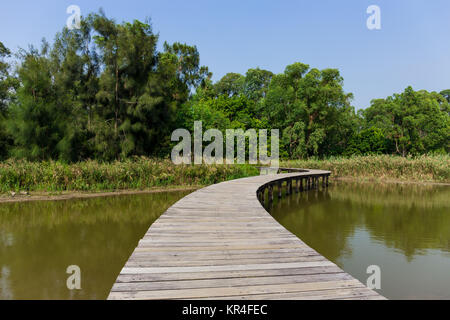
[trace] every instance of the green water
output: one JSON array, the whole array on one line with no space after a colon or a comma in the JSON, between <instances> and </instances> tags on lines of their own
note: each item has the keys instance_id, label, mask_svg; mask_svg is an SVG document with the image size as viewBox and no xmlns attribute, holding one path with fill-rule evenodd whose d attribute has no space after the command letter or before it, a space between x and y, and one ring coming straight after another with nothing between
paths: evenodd
<instances>
[{"instance_id":1,"label":"green water","mask_svg":"<svg viewBox=\"0 0 450 320\"><path fill-rule=\"evenodd\" d=\"M450 299L450 187L390 184L348 183L333 184L327 191L314 191L292 195L274 203L270 211L279 222L313 248L364 283L370 275L366 273L368 265L378 265L381 270L381 294L392 299ZM125 262L149 227L166 209L189 192L175 192L158 194L123 196L76 200L0 204L0 299L105 299ZM69 276L65 270L73 264L81 268L81 290L68 290L66 283Z\"/></svg>"},{"instance_id":2,"label":"green water","mask_svg":"<svg viewBox=\"0 0 450 320\"><path fill-rule=\"evenodd\" d=\"M379 265L381 272L381 290L376 290L389 299L450 299L450 187L446 186L393 184L343 183L333 184L327 191L312 191L294 195L275 202L270 210L275 219L310 246L365 284L368 278L367 267L371 265Z\"/></svg>"},{"instance_id":3,"label":"green water","mask_svg":"<svg viewBox=\"0 0 450 320\"><path fill-rule=\"evenodd\" d=\"M174 192L143 195L122 196L74 200L0 204L0 299L105 299L122 268L138 243L150 226L168 207L187 194L186 192ZM66 283L70 274L66 274L67 266L78 265L81 271L81 290L68 290Z\"/></svg>"}]
</instances>

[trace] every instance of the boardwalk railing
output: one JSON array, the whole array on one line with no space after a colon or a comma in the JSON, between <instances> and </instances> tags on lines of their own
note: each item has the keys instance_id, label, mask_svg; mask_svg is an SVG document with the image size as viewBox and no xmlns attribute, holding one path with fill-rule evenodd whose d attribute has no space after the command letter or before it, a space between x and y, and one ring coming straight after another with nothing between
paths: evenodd
<instances>
[{"instance_id":1,"label":"boardwalk railing","mask_svg":"<svg viewBox=\"0 0 450 320\"><path fill-rule=\"evenodd\" d=\"M384 299L378 294L368 288L308 246L278 223L260 204L267 190L269 202L273 197L273 190L277 187L279 197L284 184L288 195L294 190L298 192L318 188L321 180L323 188L328 186L329 171L281 168L291 173L265 175L229 181L207 187L190 194L173 205L152 225L131 256L118 277L108 299L314 299Z\"/></svg>"},{"instance_id":2,"label":"boardwalk railing","mask_svg":"<svg viewBox=\"0 0 450 320\"><path fill-rule=\"evenodd\" d=\"M285 193L287 196L293 194L293 192L297 193L320 188L320 180L322 180L322 187L326 189L329 185L329 180L330 172L310 174L307 174L311 170L292 168L278 168L278 173L283 172L293 173L291 172L301 172L306 174L298 176L281 177L277 179L274 179L258 188L257 193L257 198L264 207L266 197L265 195L267 190L267 196L269 203L273 202L274 198L273 192L276 186L278 193L278 198L281 199L282 197L283 183L285 186ZM268 170L277 168L259 167L262 173Z\"/></svg>"}]
</instances>

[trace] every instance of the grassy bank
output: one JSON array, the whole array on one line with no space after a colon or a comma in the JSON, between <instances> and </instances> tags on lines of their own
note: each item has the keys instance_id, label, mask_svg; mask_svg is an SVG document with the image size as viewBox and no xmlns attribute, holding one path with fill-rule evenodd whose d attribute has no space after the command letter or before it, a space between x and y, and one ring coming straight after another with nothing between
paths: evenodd
<instances>
[{"instance_id":1,"label":"grassy bank","mask_svg":"<svg viewBox=\"0 0 450 320\"><path fill-rule=\"evenodd\" d=\"M424 156L413 158L406 158L394 156L382 155L377 156L364 156L348 158L332 158L324 160L316 160L312 159L306 160L294 160L281 162L283 167L288 167L318 169L328 170L332 172L333 177L347 177L361 179L393 180L419 182L429 182L450 183L450 156L446 155L438 156Z\"/></svg>"},{"instance_id":2,"label":"grassy bank","mask_svg":"<svg viewBox=\"0 0 450 320\"><path fill-rule=\"evenodd\" d=\"M101 192L117 190L140 190L184 186L202 186L253 175L258 175L258 170L248 165L232 165L202 166L192 165L176 166L169 160L141 158L135 158L121 162L103 163L95 161L88 161L72 164L65 164L58 162L34 162L9 160L0 164L0 193L6 193L10 191L51 192ZM282 167L293 167L331 170L334 177L347 177L361 179L395 180L419 182L450 182L450 156L430 156L414 158L406 158L386 156L366 156L349 158L332 158L325 160L296 160L282 162Z\"/></svg>"},{"instance_id":3,"label":"grassy bank","mask_svg":"<svg viewBox=\"0 0 450 320\"><path fill-rule=\"evenodd\" d=\"M93 161L87 161L74 164L65 164L51 161L47 162L9 161L0 164L0 192L19 191L42 191L46 192L65 191L93 191L132 190L140 190L158 187L177 186L195 186L208 185L224 181L258 174L258 170L248 165L212 166L201 165L203 166L192 165L176 166L169 160L163 160L143 158L136 158L120 162L104 163Z\"/></svg>"}]
</instances>

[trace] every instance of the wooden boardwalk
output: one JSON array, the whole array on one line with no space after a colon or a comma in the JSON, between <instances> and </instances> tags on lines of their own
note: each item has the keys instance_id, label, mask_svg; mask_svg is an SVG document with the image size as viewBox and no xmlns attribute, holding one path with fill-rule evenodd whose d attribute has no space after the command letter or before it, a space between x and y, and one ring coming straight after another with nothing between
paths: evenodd
<instances>
[{"instance_id":1,"label":"wooden boardwalk","mask_svg":"<svg viewBox=\"0 0 450 320\"><path fill-rule=\"evenodd\" d=\"M308 246L278 223L261 205L260 200L273 198L274 187L284 182L286 193L320 187L318 177L323 177L323 185L327 185L329 172L316 170L276 175L266 175L225 182L199 190L183 198L170 208L152 225L131 256L118 277L108 299L254 299L385 299L374 291L368 288ZM268 190L268 197L263 197L264 190Z\"/></svg>"}]
</instances>

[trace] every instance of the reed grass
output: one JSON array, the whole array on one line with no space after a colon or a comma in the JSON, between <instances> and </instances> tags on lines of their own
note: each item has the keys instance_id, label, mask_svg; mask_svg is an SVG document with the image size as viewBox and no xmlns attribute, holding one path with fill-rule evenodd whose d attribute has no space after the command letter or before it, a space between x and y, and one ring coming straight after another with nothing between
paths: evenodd
<instances>
[{"instance_id":1,"label":"reed grass","mask_svg":"<svg viewBox=\"0 0 450 320\"><path fill-rule=\"evenodd\" d=\"M158 187L193 186L202 186L260 174L255 167L248 165L175 165L169 160L136 157L128 160L108 163L93 161L87 161L71 164L67 164L55 161L37 162L10 160L0 163L0 192L38 191L49 192L74 191L87 191L140 190ZM334 177L349 177L363 179L395 180L421 182L439 182L450 183L450 156L446 155L438 156L424 156L413 158L381 155L377 156L361 156L349 158L331 158L324 160L315 159L303 160L291 160L282 162L281 167L288 167L331 170Z\"/></svg>"},{"instance_id":2,"label":"reed grass","mask_svg":"<svg viewBox=\"0 0 450 320\"><path fill-rule=\"evenodd\" d=\"M357 156L348 158L340 157L331 158L323 160L314 159L304 160L291 160L282 162L280 166L287 167L317 169L330 170L334 177L348 177L364 179L394 180L420 182L431 182L450 183L450 155L445 155L410 157L406 158L404 157L385 155L374 155L372 156Z\"/></svg>"},{"instance_id":3,"label":"reed grass","mask_svg":"<svg viewBox=\"0 0 450 320\"><path fill-rule=\"evenodd\" d=\"M170 160L154 159L140 157L127 160L105 163L94 161L88 161L72 164L67 164L53 161L43 162L17 161L9 160L0 164L0 192L19 191L43 191L47 192L64 191L101 191L124 190L140 190L157 187L176 186L201 186L258 174L258 170L250 165L184 165L178 166L173 164Z\"/></svg>"}]
</instances>

